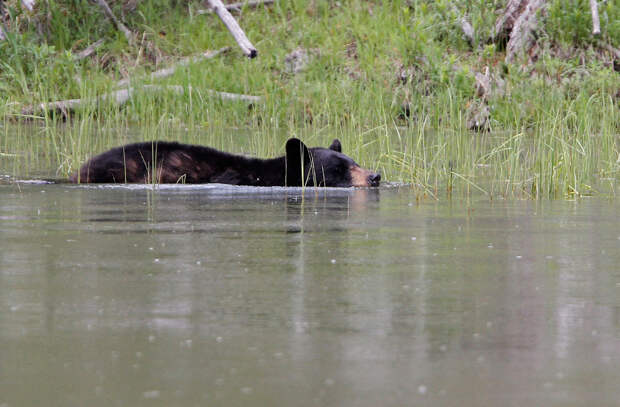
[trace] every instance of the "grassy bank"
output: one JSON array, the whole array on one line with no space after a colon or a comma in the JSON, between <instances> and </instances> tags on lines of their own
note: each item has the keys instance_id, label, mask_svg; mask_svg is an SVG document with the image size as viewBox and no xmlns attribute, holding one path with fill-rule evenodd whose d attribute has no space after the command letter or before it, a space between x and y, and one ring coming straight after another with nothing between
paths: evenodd
<instances>
[{"instance_id":1,"label":"grassy bank","mask_svg":"<svg viewBox=\"0 0 620 407\"><path fill-rule=\"evenodd\" d=\"M620 80L609 53L596 46L601 39L591 37L588 1L574 1L569 10L561 1L551 2L539 42L541 46L536 62L505 64L503 50L487 41L504 1L458 2L395 1L389 2L280 1L271 6L245 11L237 19L259 51L258 59L245 59L216 15L197 15L200 3L148 0L111 5L137 35L137 45L131 46L90 1L47 2L31 15L13 7L7 39L0 43L1 82L0 113L4 120L0 133L0 169L11 168L18 174L27 160L31 168L49 163L59 176L66 176L91 155L130 140L169 139L210 145L226 150L262 156L281 155L286 138L296 136L313 145L327 145L335 136L342 140L345 151L366 167L380 170L388 181L412 183L425 195L440 197L455 191L483 191L491 196L557 197L587 194L614 187L620 176L620 111L618 107ZM75 112L66 123L60 114L23 118L20 108L34 102L94 97L113 90L117 80L131 76L134 88L146 83L191 86L191 93L138 91L122 108L110 103L92 104ZM232 51L211 60L190 64L164 80L149 81L147 73L175 63L180 57L232 45ZM620 6L612 1L601 5L602 41L615 47L620 46ZM466 124L478 105L489 106L488 132L471 132ZM210 95L208 89L261 96L264 100L249 107L247 103L224 101ZM304 71L294 74L287 69L286 56L299 47L307 50L309 61ZM494 92L482 98L476 90L475 72L483 72L489 66ZM477 35L472 48L463 38L458 22L461 15L467 15ZM94 56L75 62L74 54L101 37L106 41Z\"/></svg>"}]
</instances>

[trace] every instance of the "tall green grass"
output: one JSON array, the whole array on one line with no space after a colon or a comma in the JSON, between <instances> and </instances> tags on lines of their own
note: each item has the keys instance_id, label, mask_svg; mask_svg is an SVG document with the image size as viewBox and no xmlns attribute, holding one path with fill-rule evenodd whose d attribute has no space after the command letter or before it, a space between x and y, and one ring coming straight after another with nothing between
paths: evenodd
<instances>
[{"instance_id":1,"label":"tall green grass","mask_svg":"<svg viewBox=\"0 0 620 407\"><path fill-rule=\"evenodd\" d=\"M617 99L618 75L589 48L572 52L574 57L559 59L553 54L555 45L570 46L567 18L575 18L559 12L553 2L545 33L549 38L537 64L528 70L502 64L503 55L485 42L495 20L492 12L504 2L454 2L441 1L347 2L293 0L254 10L246 10L238 20L260 52L255 61L244 58L216 16L195 15L200 4L144 0L132 12L114 4L115 11L139 34L139 47L131 48L89 1L44 2L48 14L30 16L32 27L42 23L44 36L21 21L21 32L13 31L5 42L0 43L1 82L0 114L4 119L0 132L0 170L23 176L49 166L55 170L53 176L64 177L76 170L87 157L117 145L133 141L161 139L205 144L225 150L265 157L282 155L287 137L298 136L311 145L327 145L336 137L341 139L346 152L364 166L381 171L385 180L412 184L423 195L437 198L456 193L479 193L494 197L562 197L591 194L614 187L618 179L620 118ZM68 122L60 114L46 114L25 124L19 112L22 106L33 102L78 98L91 98L113 90L115 81L130 72L135 87L148 82L145 73L169 65L182 56L233 45L231 53L179 69L173 76L155 83L192 86L183 96L172 92L138 92L125 106L96 102L74 113ZM475 94L473 73L487 66L503 78L506 90L489 97L490 133L472 133L466 129L468 107L481 101ZM294 76L285 70L285 56L299 46L308 49L312 60L304 71ZM458 17L465 11L476 29L478 46L472 52L459 32ZM262 96L262 103L225 102L209 95L206 89ZM107 41L95 57L75 63L73 54L101 36ZM613 44L613 35L620 32L612 18L619 8L606 5L603 21L604 34ZM574 43L587 47L588 36L580 27L574 27ZM402 103L410 104L410 117L403 116Z\"/></svg>"}]
</instances>

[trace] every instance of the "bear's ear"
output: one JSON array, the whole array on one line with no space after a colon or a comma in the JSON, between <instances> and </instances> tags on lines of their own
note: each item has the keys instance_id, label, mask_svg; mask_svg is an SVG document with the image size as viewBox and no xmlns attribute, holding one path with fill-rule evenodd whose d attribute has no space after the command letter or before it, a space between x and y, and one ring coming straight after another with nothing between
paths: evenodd
<instances>
[{"instance_id":1,"label":"bear's ear","mask_svg":"<svg viewBox=\"0 0 620 407\"><path fill-rule=\"evenodd\" d=\"M342 151L342 149L340 141L338 139L334 139L332 143L329 148L331 150L341 153Z\"/></svg>"},{"instance_id":2,"label":"bear's ear","mask_svg":"<svg viewBox=\"0 0 620 407\"><path fill-rule=\"evenodd\" d=\"M286 178L285 186L301 186L304 172L308 172L309 167L311 164L310 152L304 143L300 139L292 138L286 142L286 155L285 159L286 171Z\"/></svg>"}]
</instances>

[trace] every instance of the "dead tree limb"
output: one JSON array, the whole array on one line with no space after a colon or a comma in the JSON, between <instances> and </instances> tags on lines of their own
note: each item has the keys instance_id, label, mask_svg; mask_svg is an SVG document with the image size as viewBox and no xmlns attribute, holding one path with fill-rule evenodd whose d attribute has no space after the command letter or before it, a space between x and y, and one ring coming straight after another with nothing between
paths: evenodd
<instances>
[{"instance_id":1,"label":"dead tree limb","mask_svg":"<svg viewBox=\"0 0 620 407\"><path fill-rule=\"evenodd\" d=\"M203 60L213 58L221 54L229 51L231 47L224 47L215 51L208 51L203 53L196 56L184 58L171 67L159 70L152 73L148 76L151 80L158 79L170 76L180 67ZM117 87L121 87L126 86L131 82L132 78L127 78L117 82Z\"/></svg>"},{"instance_id":2,"label":"dead tree limb","mask_svg":"<svg viewBox=\"0 0 620 407\"><path fill-rule=\"evenodd\" d=\"M526 7L528 0L509 0L503 13L498 18L495 25L493 37L493 41L498 43L503 47L505 47L510 37L510 33L512 32L514 24L517 19Z\"/></svg>"},{"instance_id":3,"label":"dead tree limb","mask_svg":"<svg viewBox=\"0 0 620 407\"><path fill-rule=\"evenodd\" d=\"M255 58L258 54L258 52L249 40L237 22L220 0L208 0L208 2L211 7L226 26L233 36L245 55L251 58ZM97 0L102 1L104 0Z\"/></svg>"},{"instance_id":4,"label":"dead tree limb","mask_svg":"<svg viewBox=\"0 0 620 407\"><path fill-rule=\"evenodd\" d=\"M103 39L99 39L99 40L89 46L75 55L74 58L76 60L80 60L88 57L94 53L101 45L103 45L104 41Z\"/></svg>"},{"instance_id":5,"label":"dead tree limb","mask_svg":"<svg viewBox=\"0 0 620 407\"><path fill-rule=\"evenodd\" d=\"M232 12L239 12L242 8L246 7L251 8L255 8L261 5L269 5L274 3L274 0L252 0L254 1L249 1L226 4L225 7L228 10ZM213 13L213 9L208 9L204 10L197 10L195 13L199 15L204 14L209 14Z\"/></svg>"},{"instance_id":6,"label":"dead tree limb","mask_svg":"<svg viewBox=\"0 0 620 407\"><path fill-rule=\"evenodd\" d=\"M21 5L29 11L33 11L35 3L35 0L21 0Z\"/></svg>"},{"instance_id":7,"label":"dead tree limb","mask_svg":"<svg viewBox=\"0 0 620 407\"><path fill-rule=\"evenodd\" d=\"M223 100L242 101L252 103L258 103L263 99L258 96L221 92L209 89L198 90L191 87L187 87L176 85L165 86L153 85L145 85L137 88L130 87L107 93L95 98L81 99L74 99L43 103L23 108L21 114L25 116L30 116L38 114L43 114L47 112L60 112L65 116L78 109L105 102L118 106L122 106L132 97L135 92L140 90L152 92L163 92L168 91L182 95L186 92L205 93L210 96L219 98Z\"/></svg>"},{"instance_id":8,"label":"dead tree limb","mask_svg":"<svg viewBox=\"0 0 620 407\"><path fill-rule=\"evenodd\" d=\"M590 5L592 18L593 26L592 34L594 35L598 35L601 33L600 28L600 23L598 11L598 5L597 0L590 0Z\"/></svg>"},{"instance_id":9,"label":"dead tree limb","mask_svg":"<svg viewBox=\"0 0 620 407\"><path fill-rule=\"evenodd\" d=\"M119 31L123 33L127 40L131 45L134 45L134 38L132 33L113 13L111 9L105 0L96 0L98 5L102 8L107 17L112 21Z\"/></svg>"},{"instance_id":10,"label":"dead tree limb","mask_svg":"<svg viewBox=\"0 0 620 407\"><path fill-rule=\"evenodd\" d=\"M511 32L506 51L506 62L512 62L518 54L524 51L528 52L535 43L534 34L538 27L539 22L537 16L539 12L545 9L547 0L532 0L527 2L527 4L525 8L515 21Z\"/></svg>"}]
</instances>

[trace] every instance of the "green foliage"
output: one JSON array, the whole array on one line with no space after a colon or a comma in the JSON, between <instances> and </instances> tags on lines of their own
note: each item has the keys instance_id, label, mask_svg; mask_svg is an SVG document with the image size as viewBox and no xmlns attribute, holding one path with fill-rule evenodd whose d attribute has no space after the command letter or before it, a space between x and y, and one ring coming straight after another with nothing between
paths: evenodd
<instances>
[{"instance_id":1,"label":"green foliage","mask_svg":"<svg viewBox=\"0 0 620 407\"><path fill-rule=\"evenodd\" d=\"M545 28L549 35L551 40L564 44L570 44L576 46L582 46L593 42L595 39L592 35L592 19L590 11L590 5L588 0L555 0L550 3L548 10L548 17ZM599 14L602 36L614 46L620 45L620 4L616 1L599 2Z\"/></svg>"},{"instance_id":2,"label":"green foliage","mask_svg":"<svg viewBox=\"0 0 620 407\"><path fill-rule=\"evenodd\" d=\"M569 11L552 2L545 29L549 36L538 63L527 71L503 64L503 54L486 41L492 31L497 9L505 4L500 0L454 1L399 0L390 2L353 0L349 2L292 0L242 12L238 21L260 52L253 61L243 57L218 17L196 14L202 4L155 0L141 0L133 10L120 2L110 4L136 34L139 45L132 48L94 4L85 0L45 1L38 12L28 17L15 8L8 39L0 43L0 113L7 118L19 116L19 107L30 102L94 97L113 90L117 80L130 75L138 91L122 108L108 102L94 103L74 113L70 126L61 127L61 115L47 115L40 120L43 145L28 144L21 129L15 137L0 133L0 146L6 151L49 151L63 176L75 169L87 156L123 142L159 138L207 144L223 149L267 156L280 153L285 140L294 134L313 144L327 144L334 136L341 138L347 152L365 166L379 169L387 180L415 183L424 193L439 196L440 185L449 185L450 192L476 185L490 193L509 195L559 196L590 191L598 179L619 177L618 144L617 74L598 60L594 51L574 49L590 42L591 23L586 1L576 1ZM487 96L492 133L483 135L466 131L468 108L483 103L475 88L475 74L487 68L504 83L503 90ZM184 93L139 91L139 85L151 82L147 74L189 55L226 46L234 48L228 54L180 68L172 77L154 82L159 85L182 85L193 90ZM601 25L606 39L618 32L618 4L601 2ZM246 103L223 101L209 94L208 89L261 96L264 101L249 108ZM300 46L310 55L308 67L296 74L286 71L285 56ZM100 38L106 42L96 55L78 63L72 55ZM473 50L463 39L459 19L465 14L477 33ZM560 59L552 50L558 43L564 43L570 57Z\"/></svg>"}]
</instances>

